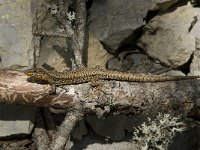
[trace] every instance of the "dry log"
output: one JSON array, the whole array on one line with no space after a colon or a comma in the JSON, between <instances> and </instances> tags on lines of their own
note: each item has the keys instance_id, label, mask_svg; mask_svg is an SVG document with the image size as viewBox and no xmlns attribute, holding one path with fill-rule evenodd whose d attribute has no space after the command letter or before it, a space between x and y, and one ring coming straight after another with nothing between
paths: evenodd
<instances>
[{"instance_id":1,"label":"dry log","mask_svg":"<svg viewBox=\"0 0 200 150\"><path fill-rule=\"evenodd\" d=\"M28 77L24 74L16 71L8 70L0 70L0 103L19 104L30 104L40 106L51 107L68 108L73 107L77 104L81 105L85 110L93 111L97 113L98 115L102 115L106 112L117 113L131 113L137 114L162 111L169 111L174 113L183 114L188 113L192 109L190 115L195 113L198 117L199 100L200 94L200 90L199 86L200 82L198 79L193 80L177 81L166 82L148 83L129 82L111 81L101 81L100 85L94 88L90 83L86 83L77 85L67 85L63 87L57 88L57 95L49 95L48 92L51 88L49 84L41 84L28 82L27 79Z\"/></svg>"},{"instance_id":2,"label":"dry log","mask_svg":"<svg viewBox=\"0 0 200 150\"><path fill-rule=\"evenodd\" d=\"M49 95L48 93L51 89L50 85L46 84L41 84L30 82L28 81L28 77L24 74L20 72L10 70L2 69L4 70L0 70L0 103L15 104L25 104L27 105L32 104L30 105L45 106L49 107L56 106L62 106L66 108L71 106L72 103L73 105L73 96L67 95ZM55 97L59 97L58 99Z\"/></svg>"}]
</instances>

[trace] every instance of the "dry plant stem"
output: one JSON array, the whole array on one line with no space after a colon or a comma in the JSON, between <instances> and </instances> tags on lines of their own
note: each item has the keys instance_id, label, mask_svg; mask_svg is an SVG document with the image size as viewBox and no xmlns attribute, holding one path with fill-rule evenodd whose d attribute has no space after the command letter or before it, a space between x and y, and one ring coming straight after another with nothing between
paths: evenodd
<instances>
[{"instance_id":1,"label":"dry plant stem","mask_svg":"<svg viewBox=\"0 0 200 150\"><path fill-rule=\"evenodd\" d=\"M51 116L50 112L48 108L43 108L42 110L44 119L44 123L48 134L50 140L52 141L55 137L56 127L54 122Z\"/></svg>"},{"instance_id":2,"label":"dry plant stem","mask_svg":"<svg viewBox=\"0 0 200 150\"><path fill-rule=\"evenodd\" d=\"M50 145L50 150L59 150L63 149L66 143L70 136L70 134L77 122L78 121L82 118L83 114L83 112L77 109L76 109L73 111L68 113L65 118L61 125L60 126L56 134L55 141L54 139Z\"/></svg>"},{"instance_id":3,"label":"dry plant stem","mask_svg":"<svg viewBox=\"0 0 200 150\"><path fill-rule=\"evenodd\" d=\"M75 56L74 58L77 65L77 67L82 68L83 66L83 52L86 42L86 18L87 14L86 11L86 7L85 0L76 0L76 6L75 10L76 14L75 24L76 28L76 37L77 38L73 39L77 41L73 44L77 44L77 48L72 49L74 50L74 56Z\"/></svg>"},{"instance_id":4,"label":"dry plant stem","mask_svg":"<svg viewBox=\"0 0 200 150\"><path fill-rule=\"evenodd\" d=\"M82 62L83 62L82 55L82 49L81 51L80 46L78 42L78 38L75 36L73 36L71 46L72 49L74 54L74 58L75 66L77 68L73 68L73 70L79 68L83 68L84 66Z\"/></svg>"},{"instance_id":5,"label":"dry plant stem","mask_svg":"<svg viewBox=\"0 0 200 150\"><path fill-rule=\"evenodd\" d=\"M64 28L67 36L72 37L74 34L74 30L71 25L68 21L68 20L65 19L67 18L63 18L66 16L62 16L63 14L61 11L60 13L54 14L54 17Z\"/></svg>"},{"instance_id":6,"label":"dry plant stem","mask_svg":"<svg viewBox=\"0 0 200 150\"><path fill-rule=\"evenodd\" d=\"M84 0L77 0L76 3L76 17L75 24L77 28L76 29L77 38L80 50L83 50L85 42L86 32L86 14L87 16L86 11L86 5Z\"/></svg>"},{"instance_id":7,"label":"dry plant stem","mask_svg":"<svg viewBox=\"0 0 200 150\"><path fill-rule=\"evenodd\" d=\"M34 141L36 142L37 150L43 150L48 149L49 141L49 139L45 129L44 123L41 113L40 109L38 107L38 110L36 116L35 127L33 135L34 137Z\"/></svg>"},{"instance_id":8,"label":"dry plant stem","mask_svg":"<svg viewBox=\"0 0 200 150\"><path fill-rule=\"evenodd\" d=\"M48 31L45 31L41 32L34 32L33 34L36 36L42 36L55 37L61 37L70 38L70 36L63 33L57 33Z\"/></svg>"}]
</instances>

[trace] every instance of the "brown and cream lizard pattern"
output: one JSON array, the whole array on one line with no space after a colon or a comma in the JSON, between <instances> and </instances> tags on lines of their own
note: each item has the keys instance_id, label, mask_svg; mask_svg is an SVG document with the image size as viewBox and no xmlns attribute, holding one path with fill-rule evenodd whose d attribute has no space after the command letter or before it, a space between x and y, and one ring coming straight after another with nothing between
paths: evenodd
<instances>
[{"instance_id":1,"label":"brown and cream lizard pattern","mask_svg":"<svg viewBox=\"0 0 200 150\"><path fill-rule=\"evenodd\" d=\"M44 69L38 68L26 70L25 73L28 76L33 77L37 79L47 81L52 85L58 86L61 85L65 85L78 84L87 82L91 82L101 80L116 80L120 81L137 82L163 82L168 81L187 80L200 78L200 76L164 76L154 75L136 74L124 72L114 71L108 70L100 67L96 67L94 68L88 68L72 71L63 72L49 71Z\"/></svg>"}]
</instances>

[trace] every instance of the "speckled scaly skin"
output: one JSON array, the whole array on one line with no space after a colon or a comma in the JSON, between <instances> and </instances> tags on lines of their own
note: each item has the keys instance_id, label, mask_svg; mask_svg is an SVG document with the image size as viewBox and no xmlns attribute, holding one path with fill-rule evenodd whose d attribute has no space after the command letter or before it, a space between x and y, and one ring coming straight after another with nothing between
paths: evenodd
<instances>
[{"instance_id":1,"label":"speckled scaly skin","mask_svg":"<svg viewBox=\"0 0 200 150\"><path fill-rule=\"evenodd\" d=\"M40 80L48 81L51 84L57 86L62 85L81 84L79 83L91 82L101 80L116 80L120 81L137 82L163 82L168 81L187 80L200 78L200 76L164 76L154 75L134 74L125 72L113 71L101 68L102 67L97 67L95 68L88 68L72 71L63 72L49 71L39 68L26 70L25 73L27 75L36 78Z\"/></svg>"}]
</instances>

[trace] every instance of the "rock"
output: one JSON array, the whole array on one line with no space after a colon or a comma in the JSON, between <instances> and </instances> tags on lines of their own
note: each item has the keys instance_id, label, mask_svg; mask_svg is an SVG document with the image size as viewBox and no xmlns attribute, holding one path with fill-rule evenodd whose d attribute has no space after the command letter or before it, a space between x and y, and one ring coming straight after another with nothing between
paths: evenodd
<instances>
[{"instance_id":1,"label":"rock","mask_svg":"<svg viewBox=\"0 0 200 150\"><path fill-rule=\"evenodd\" d=\"M34 123L36 111L36 107L32 106L14 105L0 105L0 138L5 138L10 136L14 136L21 137L25 136L31 133L34 126Z\"/></svg>"},{"instance_id":2,"label":"rock","mask_svg":"<svg viewBox=\"0 0 200 150\"><path fill-rule=\"evenodd\" d=\"M200 1L198 0L190 0L191 5L194 7L200 7Z\"/></svg>"},{"instance_id":3,"label":"rock","mask_svg":"<svg viewBox=\"0 0 200 150\"><path fill-rule=\"evenodd\" d=\"M145 50L148 54L150 56L153 58L162 62L169 66L178 66L182 65L187 62L190 58L195 49L195 38L200 36L198 33L200 32L200 26L199 21L196 22L190 32L189 29L191 25L194 20L194 17L199 15L200 14L200 10L192 7L191 5L187 5L187 6L178 7L175 11L163 14L161 14L155 17L144 27L142 36L138 43L138 46Z\"/></svg>"},{"instance_id":4,"label":"rock","mask_svg":"<svg viewBox=\"0 0 200 150\"><path fill-rule=\"evenodd\" d=\"M191 64L190 67L190 74L193 75L200 75L200 51L196 50L195 50L193 55L193 59Z\"/></svg>"},{"instance_id":5,"label":"rock","mask_svg":"<svg viewBox=\"0 0 200 150\"><path fill-rule=\"evenodd\" d=\"M118 1L114 0L94 0L92 6L89 10L89 14L90 14L88 19L90 22L89 27L89 31L93 34L95 38L99 39L104 45L110 53L115 53L116 51L120 46L128 37L132 37L132 41L134 41L139 33L136 31L146 23L143 21L149 9L160 9L158 5L157 8L155 8L158 2L160 6L162 2L166 4L168 1L168 5L164 8L170 7L169 6L174 3L178 1L176 0L157 0L156 2L152 1L142 0L122 0Z\"/></svg>"},{"instance_id":6,"label":"rock","mask_svg":"<svg viewBox=\"0 0 200 150\"><path fill-rule=\"evenodd\" d=\"M186 75L182 72L177 70L173 70L169 71L165 73L161 74L161 75L174 76L184 76Z\"/></svg>"},{"instance_id":7,"label":"rock","mask_svg":"<svg viewBox=\"0 0 200 150\"><path fill-rule=\"evenodd\" d=\"M107 61L113 56L107 52L103 47L103 46L100 42L99 40L95 39L93 35L90 32L89 36L88 53L87 67L94 67L98 65L100 66L104 66L105 68Z\"/></svg>"},{"instance_id":8,"label":"rock","mask_svg":"<svg viewBox=\"0 0 200 150\"><path fill-rule=\"evenodd\" d=\"M70 149L71 150L105 150L139 150L139 149L136 144L135 144L130 140L133 139L129 137L122 141L118 142L109 141L108 139L98 136L93 132L90 129L90 132L85 136L84 136L83 140L80 141L74 140L71 138L67 143L65 149L66 150Z\"/></svg>"},{"instance_id":9,"label":"rock","mask_svg":"<svg viewBox=\"0 0 200 150\"><path fill-rule=\"evenodd\" d=\"M127 117L126 119L125 115L120 115L112 116L104 118L99 118L99 120L96 116L88 115L86 117L86 121L87 121L94 131L95 132L100 135L109 139L116 141L122 140L123 139L125 135L125 131L124 131L126 124Z\"/></svg>"},{"instance_id":10,"label":"rock","mask_svg":"<svg viewBox=\"0 0 200 150\"><path fill-rule=\"evenodd\" d=\"M82 137L88 133L88 131L85 125L85 120L82 120L78 122L73 130L72 135L72 137L80 141L81 140L84 138Z\"/></svg>"},{"instance_id":11,"label":"rock","mask_svg":"<svg viewBox=\"0 0 200 150\"><path fill-rule=\"evenodd\" d=\"M4 1L0 1L0 68L14 66L12 65L19 66L33 66L33 57L34 55L32 29L32 10L31 6L33 1L22 0L18 1L9 0ZM0 105L0 137L5 138L9 136L14 136L21 137L22 135L26 135L31 133L34 125L35 113L35 107L31 106L11 105Z\"/></svg>"},{"instance_id":12,"label":"rock","mask_svg":"<svg viewBox=\"0 0 200 150\"><path fill-rule=\"evenodd\" d=\"M46 65L50 66L56 70L62 72L62 71L66 71L66 67L67 69L70 65L71 63L71 56L69 52L62 47L65 45L67 45L65 38L55 37L46 37L42 39L41 44L41 48L39 53L39 57L37 60L37 67L40 67Z\"/></svg>"},{"instance_id":13,"label":"rock","mask_svg":"<svg viewBox=\"0 0 200 150\"><path fill-rule=\"evenodd\" d=\"M200 38L196 38L195 41L196 41L195 43L195 47L196 49L193 54L193 58L190 66L190 73L188 74L195 75L200 75ZM196 32L195 30L194 33L198 32L199 29L195 28Z\"/></svg>"},{"instance_id":14,"label":"rock","mask_svg":"<svg viewBox=\"0 0 200 150\"><path fill-rule=\"evenodd\" d=\"M147 121L147 116L141 115L129 115L127 118L126 127L124 128L128 131L127 132L132 134L134 130L134 128L140 126L142 123Z\"/></svg>"},{"instance_id":15,"label":"rock","mask_svg":"<svg viewBox=\"0 0 200 150\"><path fill-rule=\"evenodd\" d=\"M18 65L26 66L33 65L33 45L32 26L32 22L31 1L23 0L17 1L8 0L4 1L0 1L0 54L0 67L9 67L13 65L13 64Z\"/></svg>"},{"instance_id":16,"label":"rock","mask_svg":"<svg viewBox=\"0 0 200 150\"><path fill-rule=\"evenodd\" d=\"M162 11L166 10L171 6L179 1L180 0L155 0L153 1L157 4L156 5L153 9L155 10L159 10Z\"/></svg>"},{"instance_id":17,"label":"rock","mask_svg":"<svg viewBox=\"0 0 200 150\"><path fill-rule=\"evenodd\" d=\"M192 127L191 127L187 130L181 133L182 134L178 134L173 138L173 142L169 145L169 150L193 150L191 149L196 150L200 148L196 145L200 145L198 136L199 134L200 128L198 126L194 126Z\"/></svg>"},{"instance_id":18,"label":"rock","mask_svg":"<svg viewBox=\"0 0 200 150\"><path fill-rule=\"evenodd\" d=\"M158 63L156 63L149 59L149 58L147 55L139 53L139 51L126 51L128 52L123 52L119 54L117 58L115 57L108 61L108 69L115 70L125 71L129 71L133 73L153 73L159 70L161 70L165 69L165 67Z\"/></svg>"},{"instance_id":19,"label":"rock","mask_svg":"<svg viewBox=\"0 0 200 150\"><path fill-rule=\"evenodd\" d=\"M86 149L84 150L139 150L139 148L134 144L130 142L125 142L125 141L123 142L115 142L106 144L96 143L95 143L88 145Z\"/></svg>"}]
</instances>

